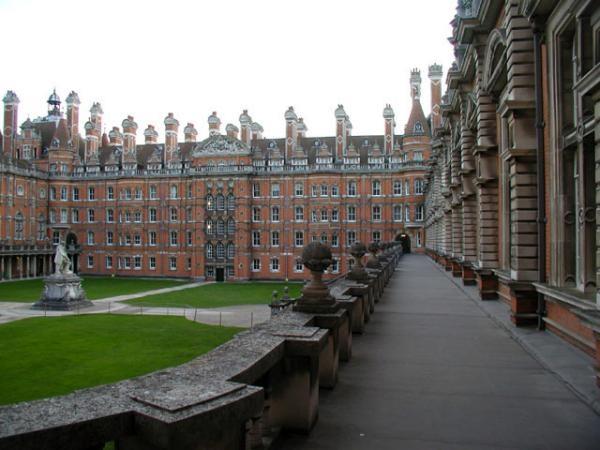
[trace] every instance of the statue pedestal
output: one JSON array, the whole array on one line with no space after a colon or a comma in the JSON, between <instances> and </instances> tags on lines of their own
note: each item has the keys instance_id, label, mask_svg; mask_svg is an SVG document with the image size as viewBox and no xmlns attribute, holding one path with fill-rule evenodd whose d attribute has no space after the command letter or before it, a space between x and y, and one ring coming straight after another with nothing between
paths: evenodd
<instances>
[{"instance_id":1,"label":"statue pedestal","mask_svg":"<svg viewBox=\"0 0 600 450\"><path fill-rule=\"evenodd\" d=\"M60 310L65 311L89 307L93 306L92 302L86 299L85 293L81 285L81 278L74 274L53 274L44 279L45 287L40 300L33 305L33 309Z\"/></svg>"}]
</instances>

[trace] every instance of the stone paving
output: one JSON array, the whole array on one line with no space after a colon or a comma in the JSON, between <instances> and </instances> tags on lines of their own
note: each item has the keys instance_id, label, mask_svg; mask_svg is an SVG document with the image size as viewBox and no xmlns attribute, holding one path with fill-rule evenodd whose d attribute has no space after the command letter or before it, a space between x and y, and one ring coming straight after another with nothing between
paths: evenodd
<instances>
[{"instance_id":1,"label":"stone paving","mask_svg":"<svg viewBox=\"0 0 600 450\"><path fill-rule=\"evenodd\" d=\"M404 255L364 334L353 341L353 359L342 367L338 384L333 391L320 391L319 422L310 435L286 435L278 441L275 448L286 449L600 449L600 416L570 388L568 383L521 345L525 339L519 339L482 307L465 291L424 256ZM535 333L545 343L556 339L547 333ZM588 382L594 384L592 372ZM503 307L496 302L492 308Z\"/></svg>"}]
</instances>

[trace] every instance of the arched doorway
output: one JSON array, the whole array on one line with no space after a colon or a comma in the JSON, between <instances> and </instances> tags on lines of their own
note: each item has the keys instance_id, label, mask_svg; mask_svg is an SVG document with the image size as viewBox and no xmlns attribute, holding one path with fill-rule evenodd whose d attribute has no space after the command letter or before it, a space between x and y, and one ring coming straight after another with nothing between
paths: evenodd
<instances>
[{"instance_id":1,"label":"arched doorway","mask_svg":"<svg viewBox=\"0 0 600 450\"><path fill-rule=\"evenodd\" d=\"M72 265L72 269L73 273L78 273L78 260L79 248L77 242L77 236L73 233L69 233L66 237L65 245L67 253L71 259Z\"/></svg>"},{"instance_id":2,"label":"arched doorway","mask_svg":"<svg viewBox=\"0 0 600 450\"><path fill-rule=\"evenodd\" d=\"M411 253L411 243L410 236L405 233L401 233L396 236L395 241L400 242L402 246L403 253Z\"/></svg>"}]
</instances>

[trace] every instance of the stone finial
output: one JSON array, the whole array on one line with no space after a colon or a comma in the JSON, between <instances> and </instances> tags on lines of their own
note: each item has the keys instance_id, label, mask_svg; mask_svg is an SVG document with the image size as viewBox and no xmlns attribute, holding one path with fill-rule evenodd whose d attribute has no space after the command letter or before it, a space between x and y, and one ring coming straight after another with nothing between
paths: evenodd
<instances>
[{"instance_id":1,"label":"stone finial","mask_svg":"<svg viewBox=\"0 0 600 450\"><path fill-rule=\"evenodd\" d=\"M71 91L68 95L66 99L66 100L67 105L80 105L80 103L81 103L78 95L75 91Z\"/></svg>"},{"instance_id":2,"label":"stone finial","mask_svg":"<svg viewBox=\"0 0 600 450\"><path fill-rule=\"evenodd\" d=\"M368 246L368 250L370 254L369 258L367 262L366 267L372 269L380 269L383 267L382 266L378 258L377 259L377 254L380 248L378 243L377 242L373 242Z\"/></svg>"},{"instance_id":3,"label":"stone finial","mask_svg":"<svg viewBox=\"0 0 600 450\"><path fill-rule=\"evenodd\" d=\"M338 106L335 111L335 115L336 119L341 120L342 120L346 119L347 115L342 104L338 104Z\"/></svg>"},{"instance_id":4,"label":"stone finial","mask_svg":"<svg viewBox=\"0 0 600 450\"><path fill-rule=\"evenodd\" d=\"M386 104L386 105L383 110L383 118L386 119L393 119L395 116L394 112L390 104Z\"/></svg>"},{"instance_id":5,"label":"stone finial","mask_svg":"<svg viewBox=\"0 0 600 450\"><path fill-rule=\"evenodd\" d=\"M302 289L302 294L294 308L295 311L311 313L331 313L337 311L339 306L333 297L329 294L329 288L323 283L322 278L324 272L332 263L332 256L331 249L326 245L318 241L314 241L307 245L303 250L301 259L304 266L311 270L312 280Z\"/></svg>"},{"instance_id":6,"label":"stone finial","mask_svg":"<svg viewBox=\"0 0 600 450\"><path fill-rule=\"evenodd\" d=\"M3 102L6 104L18 104L20 101L18 97L15 92L8 90L3 98Z\"/></svg>"},{"instance_id":7,"label":"stone finial","mask_svg":"<svg viewBox=\"0 0 600 450\"><path fill-rule=\"evenodd\" d=\"M363 266L362 259L367 252L367 247L363 243L359 242L355 242L350 248L350 253L354 258L356 263L352 269L348 274L346 278L350 280L361 282L368 281L369 277Z\"/></svg>"}]
</instances>

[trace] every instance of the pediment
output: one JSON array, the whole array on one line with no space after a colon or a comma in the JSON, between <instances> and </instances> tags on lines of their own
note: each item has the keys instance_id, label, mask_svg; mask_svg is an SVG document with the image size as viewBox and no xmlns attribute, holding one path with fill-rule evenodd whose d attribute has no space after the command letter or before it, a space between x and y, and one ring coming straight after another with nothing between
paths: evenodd
<instances>
[{"instance_id":1,"label":"pediment","mask_svg":"<svg viewBox=\"0 0 600 450\"><path fill-rule=\"evenodd\" d=\"M232 154L239 155L246 155L250 154L250 149L245 143L235 138L224 135L216 135L208 138L196 145L192 151L192 156L196 157L220 155Z\"/></svg>"}]
</instances>

